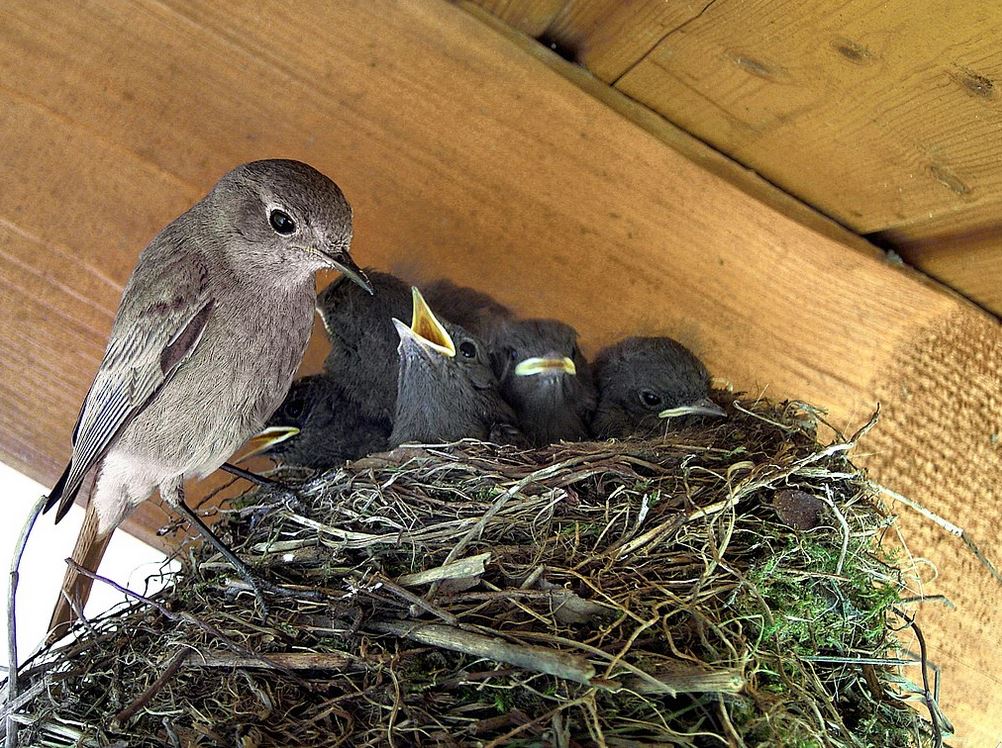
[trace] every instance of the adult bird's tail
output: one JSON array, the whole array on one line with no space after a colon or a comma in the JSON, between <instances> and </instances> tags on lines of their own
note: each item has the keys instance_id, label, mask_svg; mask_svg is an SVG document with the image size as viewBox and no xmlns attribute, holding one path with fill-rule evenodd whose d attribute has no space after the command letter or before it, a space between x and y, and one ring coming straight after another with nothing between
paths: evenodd
<instances>
[{"instance_id":1,"label":"adult bird's tail","mask_svg":"<svg viewBox=\"0 0 1002 748\"><path fill-rule=\"evenodd\" d=\"M75 610L82 611L89 597L93 580L68 566L64 578L58 599L55 605L49 625L48 641L51 642L63 637L77 617ZM87 569L96 572L113 533L110 532L103 536L98 535L98 517L92 502L88 502L83 523L71 557L74 562Z\"/></svg>"}]
</instances>

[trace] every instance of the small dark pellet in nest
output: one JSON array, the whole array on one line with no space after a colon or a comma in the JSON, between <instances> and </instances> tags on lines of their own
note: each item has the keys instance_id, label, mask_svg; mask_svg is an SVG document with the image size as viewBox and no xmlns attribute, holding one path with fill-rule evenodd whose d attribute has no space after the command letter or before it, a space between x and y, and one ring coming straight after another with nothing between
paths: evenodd
<instances>
[{"instance_id":1,"label":"small dark pellet in nest","mask_svg":"<svg viewBox=\"0 0 1002 748\"><path fill-rule=\"evenodd\" d=\"M285 593L269 592L270 617L261 623L252 596L207 546L188 545L168 588L148 599L137 599L77 628L75 639L31 658L22 668L16 714L21 745L223 746L454 745L911 746L938 741L943 728L904 702L920 691L907 680L896 632L909 629L904 603L911 577L879 544L892 521L875 502L872 486L846 455L854 440L836 433L819 445L816 412L801 404L742 403L729 407L729 419L650 440L571 443L528 451L476 442L403 448L320 474L288 469L274 473L294 491L254 490L227 512L219 531L259 576Z\"/></svg>"}]
</instances>

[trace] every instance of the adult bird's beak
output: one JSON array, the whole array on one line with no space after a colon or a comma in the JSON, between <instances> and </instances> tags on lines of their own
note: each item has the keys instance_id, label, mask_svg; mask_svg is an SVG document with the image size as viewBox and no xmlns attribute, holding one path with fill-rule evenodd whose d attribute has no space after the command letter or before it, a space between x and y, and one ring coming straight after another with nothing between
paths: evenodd
<instances>
[{"instance_id":1,"label":"adult bird's beak","mask_svg":"<svg viewBox=\"0 0 1002 748\"><path fill-rule=\"evenodd\" d=\"M658 414L660 418L667 418L679 416L696 415L714 417L726 417L726 412L718 405L708 398L704 398L694 403L664 410Z\"/></svg>"},{"instance_id":2,"label":"adult bird's beak","mask_svg":"<svg viewBox=\"0 0 1002 748\"><path fill-rule=\"evenodd\" d=\"M513 373L517 376L526 376L564 373L572 376L576 375L576 367L572 359L568 357L548 356L550 357L531 357L521 361L515 368Z\"/></svg>"},{"instance_id":3,"label":"adult bird's beak","mask_svg":"<svg viewBox=\"0 0 1002 748\"><path fill-rule=\"evenodd\" d=\"M442 324L435 316L419 291L416 287L412 287L412 319L410 327L394 317L393 321L402 342L411 341L418 344L422 350L439 354L451 358L455 356L456 350L453 340Z\"/></svg>"},{"instance_id":4,"label":"adult bird's beak","mask_svg":"<svg viewBox=\"0 0 1002 748\"><path fill-rule=\"evenodd\" d=\"M300 433L300 428L289 426L274 426L265 428L248 441L249 451L240 457L238 463L269 450L278 444L287 441Z\"/></svg>"},{"instance_id":5,"label":"adult bird's beak","mask_svg":"<svg viewBox=\"0 0 1002 748\"><path fill-rule=\"evenodd\" d=\"M357 265L351 257L347 250L335 249L318 249L319 253L325 257L332 266L352 281L367 291L370 295L374 295L374 289L370 282L363 272Z\"/></svg>"}]
</instances>

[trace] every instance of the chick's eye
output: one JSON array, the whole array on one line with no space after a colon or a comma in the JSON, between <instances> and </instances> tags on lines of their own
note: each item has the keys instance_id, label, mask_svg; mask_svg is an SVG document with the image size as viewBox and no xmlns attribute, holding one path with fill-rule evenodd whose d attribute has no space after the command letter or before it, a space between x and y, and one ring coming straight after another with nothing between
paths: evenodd
<instances>
[{"instance_id":1,"label":"chick's eye","mask_svg":"<svg viewBox=\"0 0 1002 748\"><path fill-rule=\"evenodd\" d=\"M460 353L466 358L475 358L477 351L475 344L470 341L463 341L459 346Z\"/></svg>"},{"instance_id":2,"label":"chick's eye","mask_svg":"<svg viewBox=\"0 0 1002 748\"><path fill-rule=\"evenodd\" d=\"M285 415L291 420L296 421L300 419L304 411L304 403L299 400L295 400L287 403Z\"/></svg>"},{"instance_id":3,"label":"chick's eye","mask_svg":"<svg viewBox=\"0 0 1002 748\"><path fill-rule=\"evenodd\" d=\"M269 215L269 221L273 229L280 235L291 235L296 229L295 223L291 217L283 211L278 209L273 209Z\"/></svg>"},{"instance_id":4,"label":"chick's eye","mask_svg":"<svg viewBox=\"0 0 1002 748\"><path fill-rule=\"evenodd\" d=\"M518 352L514 349L512 348L508 350L508 355L510 360L513 361L517 360L518 356Z\"/></svg>"},{"instance_id":5,"label":"chick's eye","mask_svg":"<svg viewBox=\"0 0 1002 748\"><path fill-rule=\"evenodd\" d=\"M650 390L643 390L640 394L640 398L643 404L652 408L660 406L662 402L661 396L655 392Z\"/></svg>"}]
</instances>

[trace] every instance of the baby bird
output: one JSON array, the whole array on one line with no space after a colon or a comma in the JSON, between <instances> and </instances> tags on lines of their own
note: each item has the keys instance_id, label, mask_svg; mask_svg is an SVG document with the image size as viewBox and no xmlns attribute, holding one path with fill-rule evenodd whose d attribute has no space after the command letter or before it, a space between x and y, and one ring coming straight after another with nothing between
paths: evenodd
<instances>
[{"instance_id":1,"label":"baby bird","mask_svg":"<svg viewBox=\"0 0 1002 748\"><path fill-rule=\"evenodd\" d=\"M594 367L598 393L598 403L592 422L592 433L599 438L619 437L652 432L662 423L662 419L689 416L725 417L725 411L709 398L710 376L704 364L683 345L668 337L629 337L603 350L596 357Z\"/></svg>"},{"instance_id":2,"label":"baby bird","mask_svg":"<svg viewBox=\"0 0 1002 748\"><path fill-rule=\"evenodd\" d=\"M502 395L513 407L527 441L534 446L541 446L563 440L570 441L588 439L589 423L596 404L597 394L590 368L577 345L577 333L571 326L556 320L543 319L511 320L502 322L491 341L491 350L495 371L500 378Z\"/></svg>"},{"instance_id":3,"label":"baby bird","mask_svg":"<svg viewBox=\"0 0 1002 748\"><path fill-rule=\"evenodd\" d=\"M397 393L398 351L399 339L392 321L394 317L403 318L411 312L411 291L408 285L394 275L369 270L367 275L375 293L370 295L356 285L336 280L317 296L317 306L331 341L331 349L324 363L325 373L338 384L346 398L358 406L362 418L390 422L394 416Z\"/></svg>"},{"instance_id":4,"label":"baby bird","mask_svg":"<svg viewBox=\"0 0 1002 748\"><path fill-rule=\"evenodd\" d=\"M395 317L393 321L399 336L399 356L398 391L393 429L389 440L391 448L404 443L451 442L465 437L508 443L519 440L515 414L501 396L499 384L483 342L456 325L440 321L433 313L419 291L414 287L412 319L410 327Z\"/></svg>"},{"instance_id":5,"label":"baby bird","mask_svg":"<svg viewBox=\"0 0 1002 748\"><path fill-rule=\"evenodd\" d=\"M326 469L371 453L385 450L391 429L391 420L366 417L357 405L347 398L342 388L327 374L320 374L302 378L294 382L286 399L268 421L265 429L251 440L252 454L264 454L278 463L320 469Z\"/></svg>"},{"instance_id":6,"label":"baby bird","mask_svg":"<svg viewBox=\"0 0 1002 748\"><path fill-rule=\"evenodd\" d=\"M429 305L436 310L439 317L459 326L468 332L488 342L494 336L501 325L515 316L511 310L486 293L475 289L458 285L447 279L441 279L424 286L423 294Z\"/></svg>"}]
</instances>

